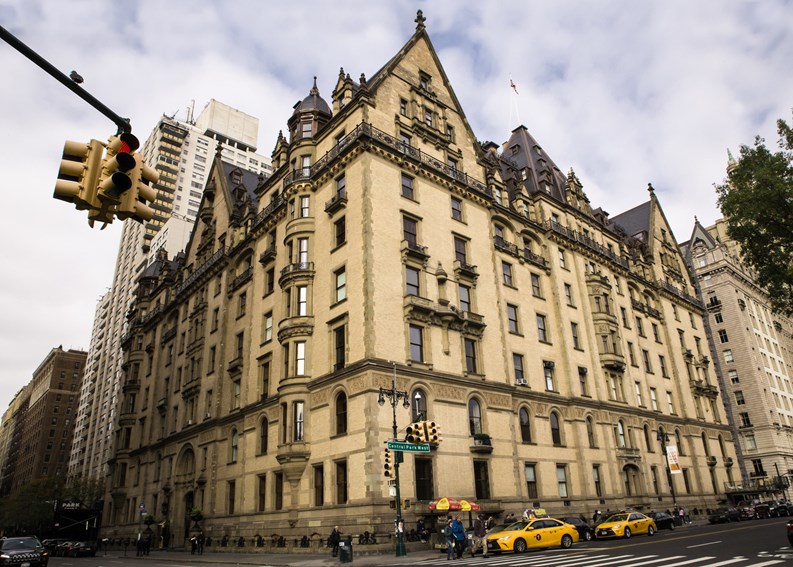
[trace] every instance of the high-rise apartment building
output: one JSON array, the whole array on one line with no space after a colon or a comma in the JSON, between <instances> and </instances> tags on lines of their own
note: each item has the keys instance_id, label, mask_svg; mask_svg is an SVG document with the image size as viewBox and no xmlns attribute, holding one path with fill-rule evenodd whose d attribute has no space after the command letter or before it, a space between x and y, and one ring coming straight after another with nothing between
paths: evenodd
<instances>
[{"instance_id":1,"label":"high-rise apartment building","mask_svg":"<svg viewBox=\"0 0 793 567\"><path fill-rule=\"evenodd\" d=\"M756 283L752 271L742 263L738 244L729 237L726 221L722 219L706 229L697 220L690 240L681 246L691 270L696 274L707 310L707 319L715 362L719 369L724 402L733 427L742 478L726 488L736 494L758 495L777 493L786 487L793 464L793 389L791 367L793 352L793 324L789 318L772 310L767 295Z\"/></svg>"},{"instance_id":2,"label":"high-rise apartment building","mask_svg":"<svg viewBox=\"0 0 793 567\"><path fill-rule=\"evenodd\" d=\"M0 498L10 495L13 484L17 463L20 456L19 450L25 415L30 400L29 387L25 386L16 394L3 414L2 421L0 425Z\"/></svg>"},{"instance_id":3,"label":"high-rise apartment building","mask_svg":"<svg viewBox=\"0 0 793 567\"><path fill-rule=\"evenodd\" d=\"M83 378L87 355L84 351L70 350L65 351L60 347L53 348L34 372L30 382L11 403L8 411L12 412L9 422L10 429L2 470L4 495L13 494L26 484L39 479L61 479L65 475L69 456L80 387Z\"/></svg>"},{"instance_id":4,"label":"high-rise apartment building","mask_svg":"<svg viewBox=\"0 0 793 567\"><path fill-rule=\"evenodd\" d=\"M104 478L106 464L113 447L112 425L115 421L120 393L121 357L119 339L125 333L127 312L137 278L161 248L173 255L184 248L195 220L210 164L218 150L225 159L266 176L270 173L270 159L255 153L258 128L258 119L212 99L195 121L190 112L185 121L163 116L140 150L148 165L158 171L157 198L153 205L156 218L143 224L132 222L124 222L112 288L98 301L90 349L90 362L86 380L81 391L77 427L68 470L70 477Z\"/></svg>"},{"instance_id":5,"label":"high-rise apartment building","mask_svg":"<svg viewBox=\"0 0 793 567\"><path fill-rule=\"evenodd\" d=\"M653 190L646 202L615 217L592 207L572 169L565 176L524 127L515 128L504 145L477 142L418 13L415 35L377 73L356 81L341 71L328 104L315 85L295 107L285 132L275 142L272 177L265 179L215 158L190 242L183 255L168 259L161 253L140 278L125 337L123 395L105 505L105 524L117 534L135 534L141 506L169 528L172 542L181 546L190 534L194 509L202 510L201 529L212 538L281 534L289 539L328 533L335 524L345 533L393 531L389 480L384 475L385 441L404 437L408 423L428 419L441 426L442 440L425 453L405 453L400 468L401 497L413 502L403 515L408 526L427 513L430 500L445 496L475 500L494 517L535 505L555 514L590 514L597 508L671 508L675 502L694 508L716 507L736 454L709 358L703 322L704 308ZM667 458L677 464L675 474L667 475Z\"/></svg>"}]
</instances>

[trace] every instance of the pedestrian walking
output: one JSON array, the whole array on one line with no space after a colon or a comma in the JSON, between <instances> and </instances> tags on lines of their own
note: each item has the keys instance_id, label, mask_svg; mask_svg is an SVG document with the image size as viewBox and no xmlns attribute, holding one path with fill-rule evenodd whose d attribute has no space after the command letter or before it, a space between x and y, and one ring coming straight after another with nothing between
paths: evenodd
<instances>
[{"instance_id":1,"label":"pedestrian walking","mask_svg":"<svg viewBox=\"0 0 793 567\"><path fill-rule=\"evenodd\" d=\"M452 525L453 523L451 518L448 518L445 526L443 530L447 551L447 561L454 557L454 553L455 545L456 541L452 529Z\"/></svg>"},{"instance_id":2,"label":"pedestrian walking","mask_svg":"<svg viewBox=\"0 0 793 567\"><path fill-rule=\"evenodd\" d=\"M478 548L482 547L482 557L486 558L488 552L486 538L487 531L484 514L480 513L474 521L473 528L473 543L471 549L471 557L474 557Z\"/></svg>"},{"instance_id":3,"label":"pedestrian walking","mask_svg":"<svg viewBox=\"0 0 793 567\"><path fill-rule=\"evenodd\" d=\"M339 526L335 526L328 538L328 544L332 549L332 557L337 557L338 555L339 545L341 537L341 533L338 527Z\"/></svg>"},{"instance_id":4,"label":"pedestrian walking","mask_svg":"<svg viewBox=\"0 0 793 567\"><path fill-rule=\"evenodd\" d=\"M460 519L460 515L457 515L452 523L452 531L455 541L455 551L456 559L460 559L462 558L465 540L465 529Z\"/></svg>"}]
</instances>

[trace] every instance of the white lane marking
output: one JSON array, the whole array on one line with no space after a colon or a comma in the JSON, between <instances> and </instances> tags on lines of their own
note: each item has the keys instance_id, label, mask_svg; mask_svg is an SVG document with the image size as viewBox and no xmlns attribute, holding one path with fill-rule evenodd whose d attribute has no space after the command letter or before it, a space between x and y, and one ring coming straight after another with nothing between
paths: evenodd
<instances>
[{"instance_id":1,"label":"white lane marking","mask_svg":"<svg viewBox=\"0 0 793 567\"><path fill-rule=\"evenodd\" d=\"M712 545L716 545L722 543L722 540L718 540L716 541L693 545L687 546L688 549L690 549L707 546Z\"/></svg>"}]
</instances>

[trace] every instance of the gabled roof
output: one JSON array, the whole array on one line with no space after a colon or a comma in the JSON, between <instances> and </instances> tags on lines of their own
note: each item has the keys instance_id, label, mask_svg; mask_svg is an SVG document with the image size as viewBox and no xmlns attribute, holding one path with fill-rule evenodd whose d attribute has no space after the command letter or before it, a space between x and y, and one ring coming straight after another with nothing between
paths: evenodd
<instances>
[{"instance_id":1,"label":"gabled roof","mask_svg":"<svg viewBox=\"0 0 793 567\"><path fill-rule=\"evenodd\" d=\"M640 233L649 233L651 216L651 207L652 201L650 200L611 218L610 221L614 224L618 225L623 228L628 236L634 236Z\"/></svg>"},{"instance_id":2,"label":"gabled roof","mask_svg":"<svg viewBox=\"0 0 793 567\"><path fill-rule=\"evenodd\" d=\"M525 179L522 175L515 181L519 184L523 184L528 194L543 191L559 202L565 203L565 187L566 177L548 155L543 151L541 146L523 125L522 125L512 131L510 138L506 144L502 156L507 159L502 160L502 173L505 179L512 176L507 170L507 165L525 173Z\"/></svg>"}]
</instances>

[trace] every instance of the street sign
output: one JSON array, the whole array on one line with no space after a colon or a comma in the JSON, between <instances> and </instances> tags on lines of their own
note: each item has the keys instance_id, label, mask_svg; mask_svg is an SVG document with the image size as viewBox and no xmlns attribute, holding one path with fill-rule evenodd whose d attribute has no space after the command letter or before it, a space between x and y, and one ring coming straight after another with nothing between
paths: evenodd
<instances>
[{"instance_id":1,"label":"street sign","mask_svg":"<svg viewBox=\"0 0 793 567\"><path fill-rule=\"evenodd\" d=\"M415 444L403 442L393 441L387 441L387 448L391 450L398 451L412 452L423 453L430 453L430 444Z\"/></svg>"}]
</instances>

